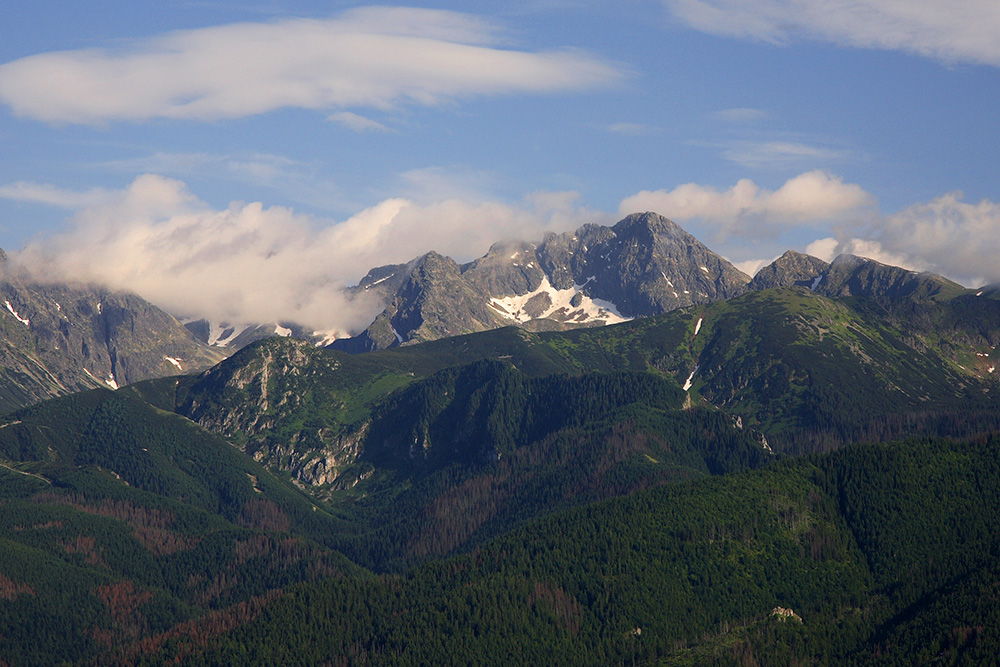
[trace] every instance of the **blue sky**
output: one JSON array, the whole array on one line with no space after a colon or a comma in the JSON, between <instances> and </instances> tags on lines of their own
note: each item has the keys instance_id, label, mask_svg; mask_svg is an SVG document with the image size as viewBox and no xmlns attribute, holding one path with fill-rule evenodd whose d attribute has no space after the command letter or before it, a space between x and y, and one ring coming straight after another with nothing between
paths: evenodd
<instances>
[{"instance_id":1,"label":"blue sky","mask_svg":"<svg viewBox=\"0 0 1000 667\"><path fill-rule=\"evenodd\" d=\"M1000 6L993 0L759 0L718 0L439 2L373 6L339 2L195 2L164 0L149 6L120 2L40 2L6 8L0 46L0 247L50 276L93 280L136 291L179 314L202 313L228 319L300 319L325 328L355 328L369 313L346 315L335 288L358 280L370 266L406 260L432 248L462 260L484 254L491 241L506 237L535 239L588 222L610 223L635 210L654 210L676 221L747 271L791 248L829 258L842 251L947 275L970 286L1000 279L1000 191Z\"/></svg>"}]
</instances>

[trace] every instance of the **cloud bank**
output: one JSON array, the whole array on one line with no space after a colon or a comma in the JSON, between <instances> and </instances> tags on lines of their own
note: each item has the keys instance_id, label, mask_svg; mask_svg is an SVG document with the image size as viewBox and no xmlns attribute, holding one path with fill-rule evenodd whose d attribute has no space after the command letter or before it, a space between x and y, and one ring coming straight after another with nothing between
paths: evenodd
<instances>
[{"instance_id":1,"label":"cloud bank","mask_svg":"<svg viewBox=\"0 0 1000 667\"><path fill-rule=\"evenodd\" d=\"M545 231L566 232L587 222L610 223L612 216L583 208L573 192L539 192L514 205L460 195L439 199L414 197L387 199L342 221L321 220L283 207L235 202L220 211L199 200L182 181L144 174L121 191L65 192L51 186L23 183L3 188L4 196L34 197L61 206L78 205L64 232L39 239L10 258L48 280L92 282L136 292L172 313L240 323L293 321L323 332L355 333L366 326L383 305L369 301L347 302L341 292L375 266L405 262L433 249L462 261L483 255L493 242L507 238L539 240ZM694 217L750 239L765 225L778 239L825 228L836 232L809 245L805 251L828 260L845 251L907 268L934 271L969 286L1000 282L1000 234L1000 204L991 201L965 202L960 193L950 193L884 217L875 211L872 195L823 172L806 172L771 192L745 180L725 191L688 183L669 191L642 192L621 202L622 214L650 209L682 222ZM816 225L817 216L842 221L834 226ZM747 260L740 267L754 271L760 262Z\"/></svg>"},{"instance_id":2,"label":"cloud bank","mask_svg":"<svg viewBox=\"0 0 1000 667\"><path fill-rule=\"evenodd\" d=\"M282 207L265 207L260 203L234 203L224 210L214 210L189 192L184 182L146 174L103 202L78 210L65 232L32 243L11 258L48 280L93 282L137 293L172 313L240 323L291 321L322 331L356 332L368 325L383 305L371 302L347 303L340 288L353 283L375 266L405 262L431 249L464 260L483 254L499 235L538 240L546 230L561 231L597 218L577 206L574 193L540 193L527 198L521 206L450 199L422 205L406 199L388 199L341 222L322 221Z\"/></svg>"},{"instance_id":3,"label":"cloud bank","mask_svg":"<svg viewBox=\"0 0 1000 667\"><path fill-rule=\"evenodd\" d=\"M987 200L976 203L965 202L961 192L951 192L924 203L915 204L897 213L879 219L877 224L862 230L860 236L832 237L815 242L807 251L826 260L844 252L868 257L889 264L939 273L968 286L978 286L989 283L1000 284L1000 220L1000 204Z\"/></svg>"},{"instance_id":4,"label":"cloud bank","mask_svg":"<svg viewBox=\"0 0 1000 667\"><path fill-rule=\"evenodd\" d=\"M790 179L774 192L764 189L748 179L742 179L726 191L692 183L681 185L672 190L642 191L622 200L618 213L625 214L638 211L656 211L677 220L697 219L712 227L723 237L730 235L748 237L764 234L771 235L789 227L815 225L821 222L844 221L867 215L875 205L875 198L858 185L844 183L842 179L823 171L810 171Z\"/></svg>"},{"instance_id":5,"label":"cloud bank","mask_svg":"<svg viewBox=\"0 0 1000 667\"><path fill-rule=\"evenodd\" d=\"M963 200L962 192L947 193L928 202L915 204L888 216L879 212L875 197L859 186L822 171L809 171L791 179L772 192L745 178L726 191L693 183L681 185L671 190L643 191L624 199L618 208L621 215L639 211L656 211L679 222L698 221L704 228L716 231L715 237L756 241L765 236L779 242L791 236L824 229L829 235L808 245L805 252L829 261L844 252L915 270L936 272L969 287L1000 282L1000 204L987 199L974 204ZM751 274L770 260L753 259L738 263L741 269Z\"/></svg>"},{"instance_id":6,"label":"cloud bank","mask_svg":"<svg viewBox=\"0 0 1000 667\"><path fill-rule=\"evenodd\" d=\"M390 7L352 9L332 19L289 19L268 23L244 23L180 31L139 41L124 49L89 49L44 53L0 65L0 100L17 114L51 123L95 124L113 121L144 121L157 118L208 120L249 116L288 107L332 110L350 108L392 109L405 104L436 105L468 96L575 91L610 85L624 78L620 68L573 50L529 52L500 48L501 35L495 26L472 16L451 11Z\"/></svg>"},{"instance_id":7,"label":"cloud bank","mask_svg":"<svg viewBox=\"0 0 1000 667\"><path fill-rule=\"evenodd\" d=\"M696 0L662 0L673 15L693 28L712 34L757 40L777 44L785 44L800 37L831 42L841 46L904 51L947 62L964 62L1000 66L1000 5L994 0L846 0Z\"/></svg>"}]
</instances>

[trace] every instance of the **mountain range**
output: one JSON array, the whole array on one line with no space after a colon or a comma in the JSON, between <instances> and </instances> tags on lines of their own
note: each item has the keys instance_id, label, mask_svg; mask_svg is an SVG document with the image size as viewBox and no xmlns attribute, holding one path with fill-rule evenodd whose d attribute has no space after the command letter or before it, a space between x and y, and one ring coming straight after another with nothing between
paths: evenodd
<instances>
[{"instance_id":1,"label":"mountain range","mask_svg":"<svg viewBox=\"0 0 1000 667\"><path fill-rule=\"evenodd\" d=\"M225 357L221 351L200 343L173 317L135 294L116 292L99 287L40 282L8 266L4 255L0 262L0 326L3 333L0 351L0 410L10 410L48 398L96 387L117 388L140 380L205 370Z\"/></svg>"},{"instance_id":2,"label":"mountain range","mask_svg":"<svg viewBox=\"0 0 1000 667\"><path fill-rule=\"evenodd\" d=\"M256 326L248 331L177 320L133 295L5 277L3 318L9 357L23 366L4 366L8 412L0 421L0 658L10 664L489 664L518 661L552 664L977 664L1000 650L994 591L999 587L1000 407L1000 289L966 289L946 279L847 255L829 262L790 251L749 278L663 217L647 213L531 243L505 242L464 266L436 253L370 271L352 291L378 294L386 306L365 331L327 346L289 323Z\"/></svg>"}]
</instances>

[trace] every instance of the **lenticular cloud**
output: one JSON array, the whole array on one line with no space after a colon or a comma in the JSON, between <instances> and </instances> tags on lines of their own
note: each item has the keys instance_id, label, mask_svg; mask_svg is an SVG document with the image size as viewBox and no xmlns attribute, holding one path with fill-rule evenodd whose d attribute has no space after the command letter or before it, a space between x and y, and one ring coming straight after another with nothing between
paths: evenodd
<instances>
[{"instance_id":1,"label":"lenticular cloud","mask_svg":"<svg viewBox=\"0 0 1000 667\"><path fill-rule=\"evenodd\" d=\"M456 12L406 8L371 8L350 11L330 20L292 19L267 23L244 23L176 32L136 42L127 50L89 49L38 54L0 66L0 100L20 115L54 123L99 123L118 120L141 121L156 118L208 120L248 116L287 107L313 109L388 108L409 104L432 105L467 96L570 91L605 86L619 80L623 74L612 65L575 51L529 52L498 48L499 31L484 21Z\"/></svg>"},{"instance_id":2,"label":"lenticular cloud","mask_svg":"<svg viewBox=\"0 0 1000 667\"><path fill-rule=\"evenodd\" d=\"M948 3L937 0L754 0L662 0L675 16L695 29L714 34L753 39L780 44L802 37L826 41L845 46L910 52L948 62L969 62L1000 66L1000 5L993 0L952 0Z\"/></svg>"}]
</instances>

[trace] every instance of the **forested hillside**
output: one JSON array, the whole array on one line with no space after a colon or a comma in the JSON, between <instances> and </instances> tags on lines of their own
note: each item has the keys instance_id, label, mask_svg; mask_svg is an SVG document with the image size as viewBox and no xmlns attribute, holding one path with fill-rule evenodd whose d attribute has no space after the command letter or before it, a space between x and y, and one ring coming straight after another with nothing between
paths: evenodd
<instances>
[{"instance_id":1,"label":"forested hillside","mask_svg":"<svg viewBox=\"0 0 1000 667\"><path fill-rule=\"evenodd\" d=\"M1000 441L992 437L966 442L930 440L849 448L840 452L780 463L763 470L695 480L644 491L537 520L461 556L431 563L402 575L363 581L344 578L293 588L249 624L218 640L191 664L321 664L333 658L344 664L494 664L513 661L540 664L790 664L981 664L992 661L1000 647L995 596L1000 577L996 563L1000 541ZM147 661L158 665L175 655L169 651Z\"/></svg>"},{"instance_id":2,"label":"forested hillside","mask_svg":"<svg viewBox=\"0 0 1000 667\"><path fill-rule=\"evenodd\" d=\"M735 299L598 329L537 333L510 328L354 356L289 339L260 340L205 373L75 394L11 413L0 419L0 598L0 657L9 664L494 664L500 662L571 664L914 664L977 664L998 649L995 596L1000 527L1000 415L993 361L1000 338L1000 301L964 293L926 298L826 297L801 286L752 292Z\"/></svg>"}]
</instances>

